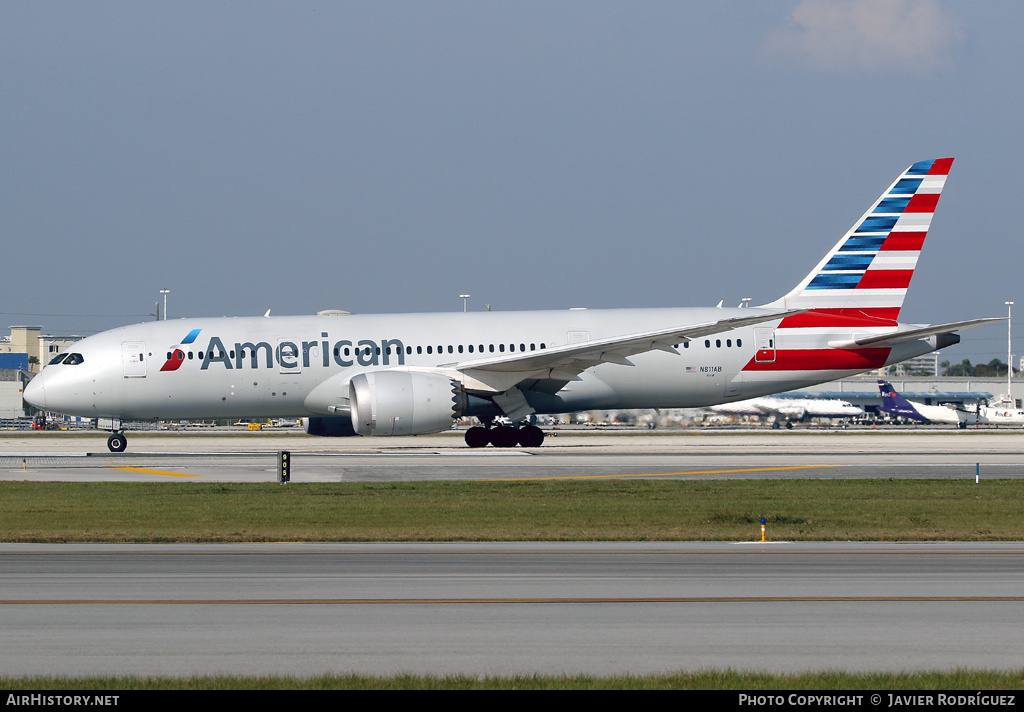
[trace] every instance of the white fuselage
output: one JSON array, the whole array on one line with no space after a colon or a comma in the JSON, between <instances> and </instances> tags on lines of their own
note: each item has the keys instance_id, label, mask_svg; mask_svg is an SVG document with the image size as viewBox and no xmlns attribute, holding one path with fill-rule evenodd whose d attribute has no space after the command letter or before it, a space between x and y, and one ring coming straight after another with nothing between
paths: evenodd
<instances>
[{"instance_id":1,"label":"white fuselage","mask_svg":"<svg viewBox=\"0 0 1024 712\"><path fill-rule=\"evenodd\" d=\"M918 413L929 421L935 423L960 424L960 417L954 408L941 405L928 405L921 403L910 401L911 404Z\"/></svg>"},{"instance_id":2,"label":"white fuselage","mask_svg":"<svg viewBox=\"0 0 1024 712\"><path fill-rule=\"evenodd\" d=\"M712 411L723 414L769 416L792 420L801 420L807 418L849 418L863 415L863 409L849 402L835 399L794 398L763 397L710 407Z\"/></svg>"},{"instance_id":3,"label":"white fuselage","mask_svg":"<svg viewBox=\"0 0 1024 712\"><path fill-rule=\"evenodd\" d=\"M1024 410L1013 407L987 406L979 406L975 408L966 408L960 411L961 418L968 425L980 424L985 425L1003 425L1019 427L1024 425Z\"/></svg>"},{"instance_id":4,"label":"white fuselage","mask_svg":"<svg viewBox=\"0 0 1024 712\"><path fill-rule=\"evenodd\" d=\"M278 417L345 414L349 379L360 373L384 370L444 372L457 382L475 361L525 354L632 333L757 314L758 309L644 309L187 319L144 323L116 329L84 339L67 350L80 355L79 363L49 365L28 385L26 400L46 410L81 416L126 419L176 419ZM905 341L890 348L843 352L828 347L829 342L852 340L864 327L780 328L778 319L679 343L676 353L654 350L629 357L634 366L604 362L582 370L577 380L537 379L522 388L534 413L560 413L586 409L698 407L781 392L830 380L892 363L935 349L935 337Z\"/></svg>"}]
</instances>

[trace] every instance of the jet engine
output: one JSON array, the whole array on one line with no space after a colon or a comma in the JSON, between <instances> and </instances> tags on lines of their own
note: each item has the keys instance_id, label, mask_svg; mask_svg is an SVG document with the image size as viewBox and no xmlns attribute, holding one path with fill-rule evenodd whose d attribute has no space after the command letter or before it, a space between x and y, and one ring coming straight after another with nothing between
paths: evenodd
<instances>
[{"instance_id":1,"label":"jet engine","mask_svg":"<svg viewBox=\"0 0 1024 712\"><path fill-rule=\"evenodd\" d=\"M454 418L461 417L465 409L465 395L461 387L449 378L438 374L391 370L366 372L352 377L349 386L351 422L356 434L367 436L393 436L435 433L449 429Z\"/></svg>"}]
</instances>

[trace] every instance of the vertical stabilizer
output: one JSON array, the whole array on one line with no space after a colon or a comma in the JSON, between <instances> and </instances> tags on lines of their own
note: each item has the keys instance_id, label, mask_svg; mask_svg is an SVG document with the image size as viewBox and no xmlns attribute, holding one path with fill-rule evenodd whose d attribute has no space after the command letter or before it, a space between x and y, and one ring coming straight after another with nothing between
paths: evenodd
<instances>
[{"instance_id":1,"label":"vertical stabilizer","mask_svg":"<svg viewBox=\"0 0 1024 712\"><path fill-rule=\"evenodd\" d=\"M882 397L882 401L881 410L889 414L920 420L926 420L915 407L893 388L891 384L887 381L879 379L877 383Z\"/></svg>"},{"instance_id":2,"label":"vertical stabilizer","mask_svg":"<svg viewBox=\"0 0 1024 712\"><path fill-rule=\"evenodd\" d=\"M913 164L890 186L806 277L787 295L766 306L788 309L813 309L844 315L897 320L939 198L954 158L941 158Z\"/></svg>"}]
</instances>

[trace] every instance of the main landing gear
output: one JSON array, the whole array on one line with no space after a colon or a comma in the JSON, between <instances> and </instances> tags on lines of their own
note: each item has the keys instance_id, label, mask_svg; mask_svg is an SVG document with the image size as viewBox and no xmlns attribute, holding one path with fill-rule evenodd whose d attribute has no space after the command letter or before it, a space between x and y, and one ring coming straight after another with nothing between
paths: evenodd
<instances>
[{"instance_id":1,"label":"main landing gear","mask_svg":"<svg viewBox=\"0 0 1024 712\"><path fill-rule=\"evenodd\" d=\"M123 452L126 448L127 444L127 440L123 433L114 433L108 438L107 443L108 449L112 452Z\"/></svg>"},{"instance_id":2,"label":"main landing gear","mask_svg":"<svg viewBox=\"0 0 1024 712\"><path fill-rule=\"evenodd\" d=\"M526 425L522 427L505 426L491 427L489 422L485 427L478 426L472 427L466 432L465 437L466 444L471 448L481 448L490 444L495 447L506 448L511 448L517 445L524 447L539 447L543 444L545 436L543 431L539 427L532 425Z\"/></svg>"}]
</instances>

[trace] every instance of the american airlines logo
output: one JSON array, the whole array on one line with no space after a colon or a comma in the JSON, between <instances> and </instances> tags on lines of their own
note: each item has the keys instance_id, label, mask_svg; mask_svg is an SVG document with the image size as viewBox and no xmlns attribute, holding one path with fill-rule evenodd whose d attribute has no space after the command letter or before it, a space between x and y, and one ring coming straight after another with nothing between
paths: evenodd
<instances>
[{"instance_id":1,"label":"american airlines logo","mask_svg":"<svg viewBox=\"0 0 1024 712\"><path fill-rule=\"evenodd\" d=\"M184 361L184 352L180 349L176 348L162 367L160 371L176 371ZM192 329L180 343L182 345L193 343L201 331L201 329Z\"/></svg>"},{"instance_id":2,"label":"american airlines logo","mask_svg":"<svg viewBox=\"0 0 1024 712\"><path fill-rule=\"evenodd\" d=\"M195 352L197 358L201 361L200 370L208 370L212 364L219 364L227 370L249 368L253 369L278 367L283 370L297 370L319 364L326 368L334 364L341 367L391 365L394 356L397 365L404 365L406 350L402 341L394 339L352 341L344 339L330 343L327 332L321 332L321 339L312 341L280 339L275 346L268 342L235 342L232 348L227 348L219 337L211 337L204 350ZM177 345L169 353L169 357L159 371L176 371L186 361L186 351L178 346L194 343L202 329L194 329ZM191 351L187 358L192 359Z\"/></svg>"}]
</instances>

